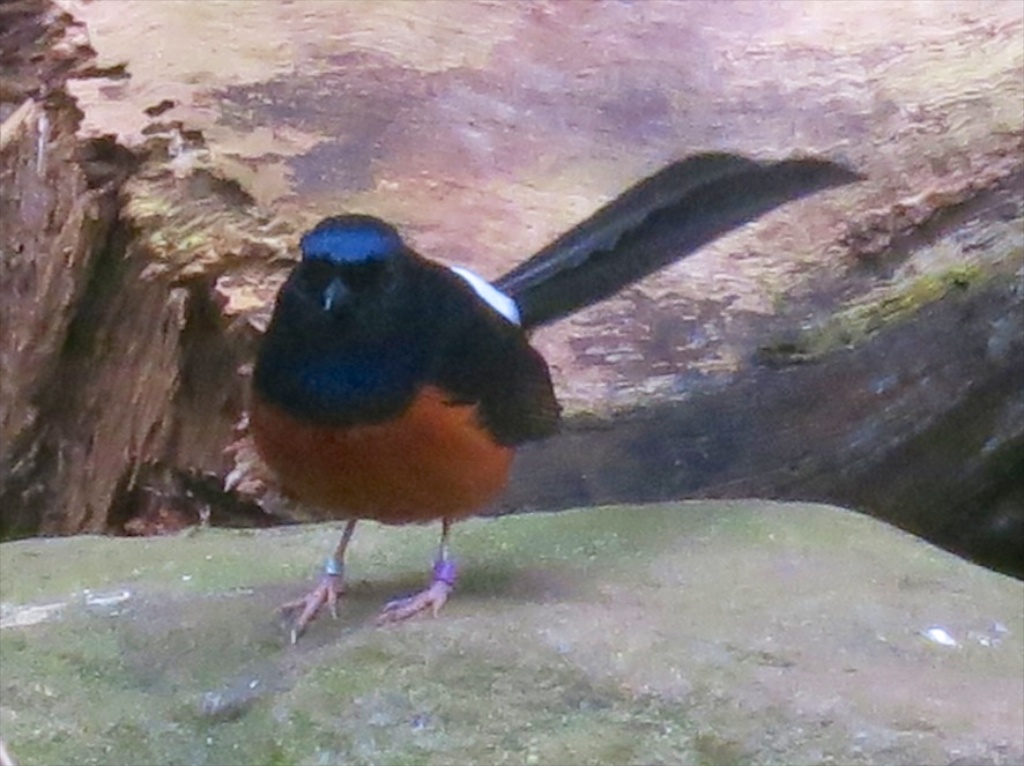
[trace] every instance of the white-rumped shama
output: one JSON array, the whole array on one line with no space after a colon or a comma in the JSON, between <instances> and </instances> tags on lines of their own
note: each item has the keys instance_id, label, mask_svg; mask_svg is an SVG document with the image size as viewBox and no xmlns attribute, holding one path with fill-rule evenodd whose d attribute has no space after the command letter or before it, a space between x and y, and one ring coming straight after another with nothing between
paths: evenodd
<instances>
[{"instance_id":1,"label":"white-rumped shama","mask_svg":"<svg viewBox=\"0 0 1024 766\"><path fill-rule=\"evenodd\" d=\"M442 536L431 585L418 595L386 604L380 619L397 620L443 605L455 583L455 566L446 549L450 524L484 508L504 488L516 445L551 435L559 425L559 410L546 363L528 341L528 332L608 297L628 285L784 203L861 178L856 173L831 162L811 157L764 164L728 153L697 155L669 165L629 190L492 284L467 271L435 263L410 250L392 226L364 214L326 217L301 239L301 259L282 286L254 370L250 420L255 445L288 494L348 523L320 583L307 596L284 607L295 612L293 642L325 604L333 611L343 584L343 557L357 520L369 519L388 524L442 521Z\"/></svg>"}]
</instances>

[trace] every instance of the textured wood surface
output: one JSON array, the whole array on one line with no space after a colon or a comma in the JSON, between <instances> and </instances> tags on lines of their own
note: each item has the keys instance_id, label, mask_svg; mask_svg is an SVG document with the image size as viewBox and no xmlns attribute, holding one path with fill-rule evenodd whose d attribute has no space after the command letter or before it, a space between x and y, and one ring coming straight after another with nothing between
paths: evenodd
<instances>
[{"instance_id":1,"label":"textured wood surface","mask_svg":"<svg viewBox=\"0 0 1024 766\"><path fill-rule=\"evenodd\" d=\"M997 2L380 3L329 2L67 3L84 23L98 54L83 50L83 30L64 16L64 35L5 37L5 55L30 40L79 67L12 68L2 116L26 109L4 134L4 173L22 173L3 199L14 215L30 215L47 197L32 174L42 104L52 110L47 189L60 189L44 239L20 256L14 236L5 239L4 304L4 364L19 371L0 398L6 450L0 482L4 532L118 529L133 518L144 531L227 502L217 488L246 448L223 454L242 415L246 362L302 227L327 212L363 211L389 218L423 254L497 275L660 164L698 150L721 149L774 158L807 151L844 161L870 176L866 183L794 204L613 299L536 335L573 421L568 434L524 453L505 505L517 508L704 494L828 497L895 521L952 547L980 529L1009 540L1024 523L1005 475L1024 452L1023 417L1007 403L1019 395L1019 309L1024 21L1015 3ZM111 229L109 213L81 219L92 185L117 191L121 226ZM34 88L58 94L70 70L69 90L84 113ZM77 233L68 251L57 244L62 227ZM62 150L77 126L79 156ZM960 420L983 425L960 441ZM43 2L16 5L55 15ZM106 134L136 153L127 159Z\"/></svg>"}]
</instances>

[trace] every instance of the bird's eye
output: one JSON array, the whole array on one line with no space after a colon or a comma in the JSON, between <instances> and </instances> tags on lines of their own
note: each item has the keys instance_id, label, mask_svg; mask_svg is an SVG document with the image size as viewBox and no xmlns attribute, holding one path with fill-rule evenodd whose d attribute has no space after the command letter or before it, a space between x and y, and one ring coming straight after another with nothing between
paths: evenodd
<instances>
[{"instance_id":1,"label":"bird's eye","mask_svg":"<svg viewBox=\"0 0 1024 766\"><path fill-rule=\"evenodd\" d=\"M312 291L318 293L322 291L336 274L336 270L334 266L326 262L321 262L314 261L303 264L303 281L308 288Z\"/></svg>"},{"instance_id":2,"label":"bird's eye","mask_svg":"<svg viewBox=\"0 0 1024 766\"><path fill-rule=\"evenodd\" d=\"M382 287L388 283L391 273L391 263L386 260L373 260L362 263L348 265L344 274L344 280L351 289L357 291Z\"/></svg>"}]
</instances>

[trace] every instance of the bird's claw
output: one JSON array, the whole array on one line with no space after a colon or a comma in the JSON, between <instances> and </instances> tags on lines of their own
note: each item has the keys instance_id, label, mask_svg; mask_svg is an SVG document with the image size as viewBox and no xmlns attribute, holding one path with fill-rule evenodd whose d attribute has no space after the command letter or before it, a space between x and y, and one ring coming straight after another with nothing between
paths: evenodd
<instances>
[{"instance_id":1,"label":"bird's claw","mask_svg":"<svg viewBox=\"0 0 1024 766\"><path fill-rule=\"evenodd\" d=\"M446 602L453 588L452 584L436 579L428 588L412 596L387 602L376 619L376 624L380 625L403 621L429 608L435 618Z\"/></svg>"},{"instance_id":2,"label":"bird's claw","mask_svg":"<svg viewBox=\"0 0 1024 766\"><path fill-rule=\"evenodd\" d=\"M284 604L280 610L286 616L298 612L291 625L290 636L290 642L294 645L308 626L322 609L326 605L333 618L337 619L337 600L344 590L341 576L336 575L324 574L317 586L302 598Z\"/></svg>"}]
</instances>

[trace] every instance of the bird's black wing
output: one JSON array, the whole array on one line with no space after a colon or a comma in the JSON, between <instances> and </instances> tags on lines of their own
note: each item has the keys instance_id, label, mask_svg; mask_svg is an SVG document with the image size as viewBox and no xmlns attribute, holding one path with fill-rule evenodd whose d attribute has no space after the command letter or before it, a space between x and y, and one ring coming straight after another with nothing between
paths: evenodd
<instances>
[{"instance_id":1,"label":"bird's black wing","mask_svg":"<svg viewBox=\"0 0 1024 766\"><path fill-rule=\"evenodd\" d=\"M430 273L417 280L421 293L424 320L429 316L432 337L423 339L432 345L434 363L428 380L451 395L454 403L478 404L481 423L499 443L511 446L552 435L558 428L560 411L545 360L530 344L523 330L498 313L476 294L463 278L436 264L427 264Z\"/></svg>"}]
</instances>

